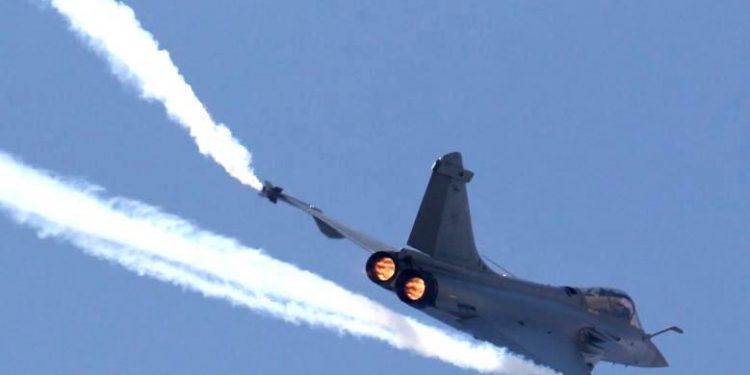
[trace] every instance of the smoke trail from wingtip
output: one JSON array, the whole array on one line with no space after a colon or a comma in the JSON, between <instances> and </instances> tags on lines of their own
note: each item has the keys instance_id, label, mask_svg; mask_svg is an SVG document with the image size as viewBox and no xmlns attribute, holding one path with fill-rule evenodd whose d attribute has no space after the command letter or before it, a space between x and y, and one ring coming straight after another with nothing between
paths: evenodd
<instances>
[{"instance_id":1,"label":"smoke trail from wingtip","mask_svg":"<svg viewBox=\"0 0 750 375\"><path fill-rule=\"evenodd\" d=\"M79 183L73 184L23 165L0 151L0 210L10 214L16 222L35 228L42 237L52 237L68 241L92 255L115 262L132 271L181 286L294 323L303 323L357 336L373 338L387 343L394 347L444 361L460 367L484 372L541 375L552 374L549 370L542 369L489 344L476 342L462 335L453 335L400 315L363 296L355 294L319 276L270 257L259 250L246 247L231 239L202 230L185 221L138 202L120 198L103 200L92 192L102 190Z\"/></svg>"},{"instance_id":2,"label":"smoke trail from wingtip","mask_svg":"<svg viewBox=\"0 0 750 375\"><path fill-rule=\"evenodd\" d=\"M228 128L222 124L217 124L182 76L166 50L160 49L158 43L153 36L142 28L132 9L125 4L111 0L49 0L51 5L69 21L72 29L86 41L89 46L107 59L115 75L122 81L135 86L145 100L156 100L163 104L169 117L187 129L195 141L201 153L211 157L231 175L242 183L260 191L262 184L251 167L251 153L234 138Z\"/></svg>"},{"instance_id":3,"label":"smoke trail from wingtip","mask_svg":"<svg viewBox=\"0 0 750 375\"><path fill-rule=\"evenodd\" d=\"M393 346L480 372L544 375L550 373L490 345L473 342L463 336L455 336L397 314L366 298L352 293L320 277L269 257L258 250L244 247L232 240L203 231L182 220L140 203L122 199L103 200L81 188L64 183L16 162L0 152L0 207L14 216L17 222L36 228L41 235L65 239L95 256L113 261L133 271L175 284L295 323L302 323L383 341ZM260 190L263 186L251 167L251 153L232 136L228 128L215 122L182 76L166 51L160 49L155 38L141 27L132 9L122 3L111 0L48 0L53 7L67 18L73 30L108 61L115 75L121 80L136 87L145 99L158 101L163 104L169 116L189 131L202 154L210 156L230 174L244 184Z\"/></svg>"}]
</instances>

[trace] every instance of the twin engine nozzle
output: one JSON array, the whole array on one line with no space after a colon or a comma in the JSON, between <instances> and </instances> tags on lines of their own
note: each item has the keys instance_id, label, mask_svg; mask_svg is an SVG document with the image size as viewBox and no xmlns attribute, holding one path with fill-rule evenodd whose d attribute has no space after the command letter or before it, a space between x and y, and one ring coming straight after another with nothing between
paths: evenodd
<instances>
[{"instance_id":1,"label":"twin engine nozzle","mask_svg":"<svg viewBox=\"0 0 750 375\"><path fill-rule=\"evenodd\" d=\"M366 264L366 272L369 279L378 285L387 289L395 291L400 300L414 307L421 308L434 304L438 291L438 284L434 277L428 272L417 269L413 266L409 265L398 257L398 253L392 252L380 251L371 255Z\"/></svg>"}]
</instances>

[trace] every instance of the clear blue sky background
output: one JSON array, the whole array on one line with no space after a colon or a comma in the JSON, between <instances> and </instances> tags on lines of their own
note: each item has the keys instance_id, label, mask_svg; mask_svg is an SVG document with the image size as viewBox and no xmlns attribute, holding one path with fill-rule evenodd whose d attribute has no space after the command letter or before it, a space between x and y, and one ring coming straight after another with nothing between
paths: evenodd
<instances>
[{"instance_id":1,"label":"clear blue sky background","mask_svg":"<svg viewBox=\"0 0 750 375\"><path fill-rule=\"evenodd\" d=\"M673 367L657 371L600 364L596 374L741 374L746 353L750 311L750 172L750 2L616 1L558 2L516 1L473 2L327 1L323 2L133 1L128 2L172 57L216 119L226 123L255 154L258 172L341 219L398 246L405 242L435 157L447 151L462 150L468 167L477 173L469 188L477 241L483 252L524 278L555 284L614 286L628 291L635 299L645 327L650 331L679 323L688 333L656 339ZM269 205L201 155L184 131L166 119L161 106L145 103L114 79L104 62L79 43L60 16L24 0L0 2L0 147L34 165L106 186L109 193L142 200L313 271L402 312L422 317L364 278L362 268L367 255L350 244L323 239L309 219L289 208ZM165 373L284 374L288 373L373 374L393 373L470 374L441 363L395 350L380 343L292 325L136 275L87 256L65 243L37 239L33 232L2 219L0 225L0 374L148 374Z\"/></svg>"}]
</instances>

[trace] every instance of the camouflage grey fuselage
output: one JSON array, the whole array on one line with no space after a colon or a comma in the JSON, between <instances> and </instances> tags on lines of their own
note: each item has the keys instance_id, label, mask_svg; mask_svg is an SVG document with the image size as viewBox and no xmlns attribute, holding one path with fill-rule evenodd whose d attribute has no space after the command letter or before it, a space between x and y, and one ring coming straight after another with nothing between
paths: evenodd
<instances>
[{"instance_id":1,"label":"camouflage grey fuselage","mask_svg":"<svg viewBox=\"0 0 750 375\"><path fill-rule=\"evenodd\" d=\"M643 330L632 299L621 291L609 288L587 288L543 285L495 271L486 265L475 246L466 187L474 173L464 168L460 152L445 154L433 164L431 176L406 246L399 249L377 240L334 220L315 207L289 195L267 182L261 194L273 202L282 201L311 214L322 233L331 238L346 238L372 253L366 264L365 270L369 278L378 285L394 292L401 301L461 331L510 350L567 375L589 375L599 361L642 367L665 367L668 363L651 340L655 334L646 334ZM671 327L656 334L667 331L683 332L678 327Z\"/></svg>"}]
</instances>

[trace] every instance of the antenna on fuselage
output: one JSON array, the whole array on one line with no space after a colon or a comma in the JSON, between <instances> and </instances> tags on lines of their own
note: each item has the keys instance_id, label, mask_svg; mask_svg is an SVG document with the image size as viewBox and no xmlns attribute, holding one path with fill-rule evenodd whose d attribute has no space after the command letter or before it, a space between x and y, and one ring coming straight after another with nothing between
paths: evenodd
<instances>
[{"instance_id":1,"label":"antenna on fuselage","mask_svg":"<svg viewBox=\"0 0 750 375\"><path fill-rule=\"evenodd\" d=\"M489 262L496 267L501 271L503 276L509 276L513 278L517 277L511 272L487 256L483 254L480 254L480 257Z\"/></svg>"}]
</instances>

